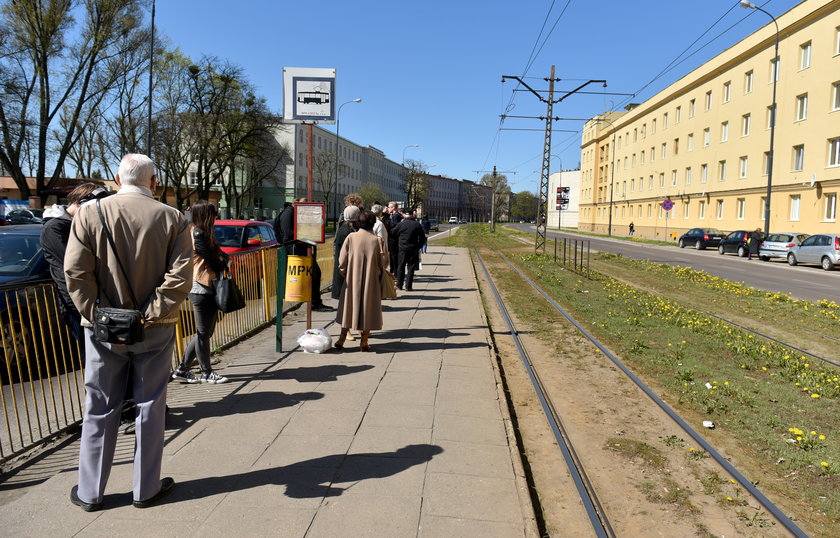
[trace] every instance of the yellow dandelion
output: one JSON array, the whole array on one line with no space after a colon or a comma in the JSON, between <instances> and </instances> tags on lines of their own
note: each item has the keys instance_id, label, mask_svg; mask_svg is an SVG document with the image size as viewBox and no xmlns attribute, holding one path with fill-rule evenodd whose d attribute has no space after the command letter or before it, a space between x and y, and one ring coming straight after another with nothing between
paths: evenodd
<instances>
[{"instance_id":1,"label":"yellow dandelion","mask_svg":"<svg viewBox=\"0 0 840 538\"><path fill-rule=\"evenodd\" d=\"M820 395L816 393L811 394L811 396L814 400L815 399L820 398Z\"/></svg>"},{"instance_id":2,"label":"yellow dandelion","mask_svg":"<svg viewBox=\"0 0 840 538\"><path fill-rule=\"evenodd\" d=\"M824 434L820 434L822 435L819 435L818 439L823 440L825 440L826 436Z\"/></svg>"},{"instance_id":3,"label":"yellow dandelion","mask_svg":"<svg viewBox=\"0 0 840 538\"><path fill-rule=\"evenodd\" d=\"M827 462L823 461L821 462L821 466L826 467L828 467L829 464Z\"/></svg>"}]
</instances>

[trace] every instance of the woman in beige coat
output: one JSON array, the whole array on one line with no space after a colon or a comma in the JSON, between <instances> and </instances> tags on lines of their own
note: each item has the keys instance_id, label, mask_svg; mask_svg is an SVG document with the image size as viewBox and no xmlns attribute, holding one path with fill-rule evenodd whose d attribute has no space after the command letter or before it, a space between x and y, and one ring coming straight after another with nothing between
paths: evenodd
<instances>
[{"instance_id":1,"label":"woman in beige coat","mask_svg":"<svg viewBox=\"0 0 840 538\"><path fill-rule=\"evenodd\" d=\"M359 231L347 236L339 255L339 270L346 280L341 292L336 320L342 327L340 337L334 345L335 349L342 350L349 329L361 331L360 347L361 351L373 351L368 342L370 331L382 329L381 288L380 279L387 266L389 257L387 247L373 232L373 227L376 221L375 215L369 211L362 211L358 218Z\"/></svg>"}]
</instances>

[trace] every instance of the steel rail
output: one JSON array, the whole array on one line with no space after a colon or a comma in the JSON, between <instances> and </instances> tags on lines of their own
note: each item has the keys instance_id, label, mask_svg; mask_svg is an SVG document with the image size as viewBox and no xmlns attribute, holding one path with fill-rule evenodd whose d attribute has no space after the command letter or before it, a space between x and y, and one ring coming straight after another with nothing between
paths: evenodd
<instances>
[{"instance_id":1,"label":"steel rail","mask_svg":"<svg viewBox=\"0 0 840 538\"><path fill-rule=\"evenodd\" d=\"M493 247L488 245L493 250L549 303L571 323L628 377L688 435L702 448L770 513L774 516L779 523L795 536L803 538L807 538L807 534L800 528L757 488L690 426L596 338L588 331L552 298L525 274L502 253Z\"/></svg>"},{"instance_id":2,"label":"steel rail","mask_svg":"<svg viewBox=\"0 0 840 538\"><path fill-rule=\"evenodd\" d=\"M555 408L546 394L545 388L520 340L518 332L514 326L503 300L500 295L486 266L476 248L473 246L474 253L486 276L491 290L516 346L556 440L561 450L574 483L596 535L602 538L617 536L611 526L603 508L576 452Z\"/></svg>"}]
</instances>

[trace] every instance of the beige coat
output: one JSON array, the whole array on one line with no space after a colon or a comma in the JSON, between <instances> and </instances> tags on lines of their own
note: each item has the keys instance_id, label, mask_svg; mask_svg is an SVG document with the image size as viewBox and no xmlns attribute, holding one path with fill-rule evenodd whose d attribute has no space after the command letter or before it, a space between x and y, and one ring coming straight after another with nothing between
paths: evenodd
<instances>
[{"instance_id":1,"label":"beige coat","mask_svg":"<svg viewBox=\"0 0 840 538\"><path fill-rule=\"evenodd\" d=\"M380 278L388 263L388 255L387 244L381 248L379 238L367 230L360 230L347 236L339 255L339 271L346 278L339 302L336 320L342 327L362 331L378 330L382 328L381 287Z\"/></svg>"},{"instance_id":2,"label":"beige coat","mask_svg":"<svg viewBox=\"0 0 840 538\"><path fill-rule=\"evenodd\" d=\"M158 325L176 324L178 320L178 307L187 296L192 284L192 248L188 223L180 212L155 200L148 189L124 186L116 195L101 200L102 209L111 232L121 261L130 281L131 288L139 304L139 308L147 322ZM101 306L133 308L129 285L121 270L101 224L96 203L88 203L81 207L73 221L65 257L64 267L67 287L73 302L84 318L82 324L88 326L98 300Z\"/></svg>"}]
</instances>

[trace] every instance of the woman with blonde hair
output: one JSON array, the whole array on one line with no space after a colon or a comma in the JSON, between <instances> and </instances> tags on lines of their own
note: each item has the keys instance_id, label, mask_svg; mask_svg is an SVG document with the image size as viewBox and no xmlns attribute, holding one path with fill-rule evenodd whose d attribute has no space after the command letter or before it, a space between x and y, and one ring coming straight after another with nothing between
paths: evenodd
<instances>
[{"instance_id":1,"label":"woman with blonde hair","mask_svg":"<svg viewBox=\"0 0 840 538\"><path fill-rule=\"evenodd\" d=\"M382 299L380 279L387 266L388 254L387 246L373 233L373 227L376 221L375 215L370 211L365 210L360 213L358 219L359 230L348 235L344 241L339 256L339 271L346 278L341 293L336 320L341 326L341 335L334 345L337 350L343 350L345 340L350 329L361 331L360 350L367 352L373 351L368 341L371 331L381 329L383 321L381 303Z\"/></svg>"},{"instance_id":2,"label":"woman with blonde hair","mask_svg":"<svg viewBox=\"0 0 840 538\"><path fill-rule=\"evenodd\" d=\"M220 248L214 237L214 224L218 213L215 205L205 200L199 200L190 207L190 216L193 247L193 285L188 296L194 307L196 326L196 334L186 349L180 365L171 377L186 383L208 383L212 384L225 383L228 379L215 373L212 369L210 359L210 339L214 332L219 310L216 303L215 292L212 282L227 266L229 257ZM191 363L197 358L202 372L198 379L189 371Z\"/></svg>"}]
</instances>

